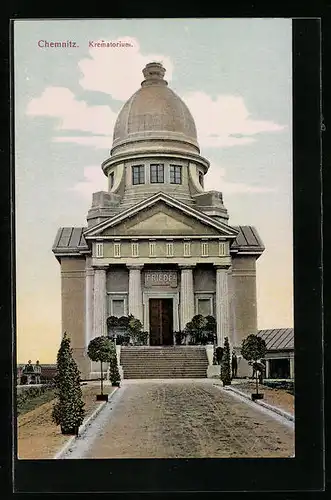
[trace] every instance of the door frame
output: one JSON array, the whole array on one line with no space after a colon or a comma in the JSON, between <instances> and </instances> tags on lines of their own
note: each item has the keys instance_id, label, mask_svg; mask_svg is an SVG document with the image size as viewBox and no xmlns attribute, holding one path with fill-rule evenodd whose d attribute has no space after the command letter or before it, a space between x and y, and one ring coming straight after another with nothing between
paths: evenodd
<instances>
[{"instance_id":1,"label":"door frame","mask_svg":"<svg viewBox=\"0 0 331 500\"><path fill-rule=\"evenodd\" d=\"M153 300L157 305L157 317L159 321L154 323L154 325L159 334L154 337L157 343L152 346L165 346L174 345L174 338L173 331L174 333L173 322L173 299L165 298L150 298L149 301L150 323L151 321L151 307ZM166 337L164 336L163 327L165 323L167 324L166 333ZM150 335L149 339L151 343L152 335L151 328L151 322L150 324Z\"/></svg>"},{"instance_id":2,"label":"door frame","mask_svg":"<svg viewBox=\"0 0 331 500\"><path fill-rule=\"evenodd\" d=\"M165 291L155 291L149 290L151 291L143 291L143 315L144 321L143 319L144 330L149 332L149 299L173 299L173 327L174 331L179 331L179 292ZM149 338L148 343L149 345Z\"/></svg>"}]
</instances>

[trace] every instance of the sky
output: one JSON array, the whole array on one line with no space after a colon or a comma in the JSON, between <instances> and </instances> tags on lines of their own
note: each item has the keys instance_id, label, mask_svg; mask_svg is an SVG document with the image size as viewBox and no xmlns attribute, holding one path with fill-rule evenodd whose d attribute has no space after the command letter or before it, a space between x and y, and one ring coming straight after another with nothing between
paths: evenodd
<instances>
[{"instance_id":1,"label":"sky","mask_svg":"<svg viewBox=\"0 0 331 500\"><path fill-rule=\"evenodd\" d=\"M267 249L257 261L257 300L259 329L293 327L292 222L292 82L291 19L218 19L42 20L19 20L14 23L15 171L17 355L19 363L39 359L41 363L54 363L61 338L61 296L60 265L51 251L58 227L64 226L85 226L94 191L107 190L106 178L101 169L101 163L109 157L114 123L122 106L139 87L143 79L142 70L149 61L163 62L169 85L187 104L195 120L201 152L210 162L210 168L205 177L205 190L221 190L232 225L252 225L256 227ZM65 47L46 46L46 42L72 42ZM95 43L102 40L114 44L110 47L95 47Z\"/></svg>"}]
</instances>

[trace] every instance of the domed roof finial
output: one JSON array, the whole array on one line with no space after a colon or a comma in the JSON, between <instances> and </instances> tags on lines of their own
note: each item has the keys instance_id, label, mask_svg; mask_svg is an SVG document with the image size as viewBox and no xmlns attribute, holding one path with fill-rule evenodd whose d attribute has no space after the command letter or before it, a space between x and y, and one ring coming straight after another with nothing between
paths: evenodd
<instances>
[{"instance_id":1,"label":"domed roof finial","mask_svg":"<svg viewBox=\"0 0 331 500\"><path fill-rule=\"evenodd\" d=\"M148 63L142 71L145 79L142 83L141 85L142 87L152 85L167 85L168 83L164 80L164 76L166 71L165 69L160 62L150 62L152 63Z\"/></svg>"}]
</instances>

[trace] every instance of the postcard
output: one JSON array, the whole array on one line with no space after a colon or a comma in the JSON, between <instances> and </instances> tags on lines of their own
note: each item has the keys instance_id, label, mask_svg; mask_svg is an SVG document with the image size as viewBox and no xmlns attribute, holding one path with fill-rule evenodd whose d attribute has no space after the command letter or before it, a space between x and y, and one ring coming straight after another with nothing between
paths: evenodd
<instances>
[{"instance_id":1,"label":"postcard","mask_svg":"<svg viewBox=\"0 0 331 500\"><path fill-rule=\"evenodd\" d=\"M292 119L292 20L287 18L183 19L22 19L14 21L16 284L17 415L16 450L18 461L61 461L73 459L291 459L295 457L293 278Z\"/></svg>"}]
</instances>

